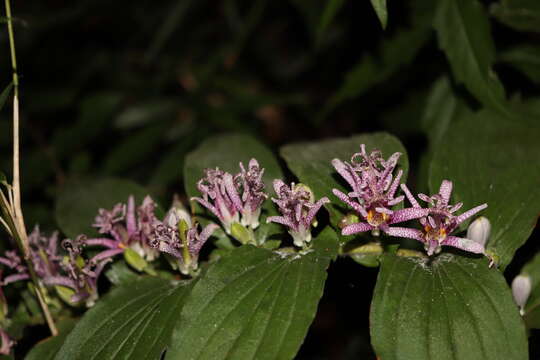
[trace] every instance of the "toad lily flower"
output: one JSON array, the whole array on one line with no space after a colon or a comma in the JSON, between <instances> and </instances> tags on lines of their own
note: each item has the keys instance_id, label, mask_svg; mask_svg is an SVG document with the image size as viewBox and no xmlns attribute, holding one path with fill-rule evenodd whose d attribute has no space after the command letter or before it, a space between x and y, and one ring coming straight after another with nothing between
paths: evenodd
<instances>
[{"instance_id":1,"label":"toad lily flower","mask_svg":"<svg viewBox=\"0 0 540 360\"><path fill-rule=\"evenodd\" d=\"M45 282L49 279L58 275L60 268L59 264L63 258L57 254L58 240L58 232L54 232L50 237L44 236L37 225L33 230L28 237L30 248L30 258L34 267L37 276ZM15 251L6 251L4 257L0 257L0 263L17 272L16 273L6 276L0 285L6 285L13 282L29 279L28 268L23 264L22 260Z\"/></svg>"},{"instance_id":2,"label":"toad lily flower","mask_svg":"<svg viewBox=\"0 0 540 360\"><path fill-rule=\"evenodd\" d=\"M474 253L485 254L485 249L482 243L470 239L453 236L450 234L462 223L466 220L487 207L487 204L482 204L471 209L458 216L452 214L461 208L462 202L455 205L449 205L449 202L453 185L451 181L443 180L438 194L429 197L423 194L419 194L418 197L429 204L429 214L421 218L420 222L423 228L422 230L403 228L392 228L388 233L389 235L414 239L422 242L429 256L441 252L441 246L450 246L458 248L462 250ZM421 207L405 185L401 186L414 208L419 208Z\"/></svg>"},{"instance_id":3,"label":"toad lily flower","mask_svg":"<svg viewBox=\"0 0 540 360\"><path fill-rule=\"evenodd\" d=\"M261 180L264 173L264 168L261 169L256 159L252 158L249 162L247 172L241 162L239 164L241 171L235 178L237 184L237 188L242 189L242 194L241 199L242 205L240 210L242 215L241 224L244 226L248 226L255 230L259 225L259 219L262 204L268 196L264 191L264 182Z\"/></svg>"},{"instance_id":4,"label":"toad lily flower","mask_svg":"<svg viewBox=\"0 0 540 360\"><path fill-rule=\"evenodd\" d=\"M347 163L337 159L332 160L332 165L351 187L352 191L346 194L337 189L333 189L334 195L355 210L364 221L346 225L342 230L342 235L350 235L362 232L371 231L374 236L379 236L380 230L388 233L390 225L422 217L427 215L427 209L417 208L409 208L398 210L390 210L394 206L404 200L404 196L395 196L403 171L399 170L394 178L393 173L401 153L396 152L387 160L383 159L380 151L375 150L368 154L363 143L360 153L355 153L351 159L351 163Z\"/></svg>"},{"instance_id":5,"label":"toad lily flower","mask_svg":"<svg viewBox=\"0 0 540 360\"><path fill-rule=\"evenodd\" d=\"M68 252L68 256L64 257L60 265L63 270L67 275L63 276L57 276L43 281L47 285L53 285L57 287L60 296L72 304L76 304L84 300L89 308L93 306L98 297L97 286L98 279L106 264L112 260L111 258L99 259L94 258L87 262L81 255L85 237L80 235L75 240L65 239L62 243L63 248Z\"/></svg>"},{"instance_id":6,"label":"toad lily flower","mask_svg":"<svg viewBox=\"0 0 540 360\"><path fill-rule=\"evenodd\" d=\"M140 257L149 261L154 260L158 254L155 249L151 248L149 244L149 237L152 231L152 226L156 218L154 214L156 206L155 202L148 196L143 200L143 204L136 209L133 195L128 197L127 205L120 203L114 206L112 210L100 209L93 226L97 228L99 233L108 235L111 237L106 237L83 239L86 245L95 246L102 246L108 249L98 254L92 259L95 262L112 257L125 252L129 247Z\"/></svg>"},{"instance_id":7,"label":"toad lily flower","mask_svg":"<svg viewBox=\"0 0 540 360\"><path fill-rule=\"evenodd\" d=\"M272 216L267 218L267 222L275 222L287 226L289 234L293 237L294 245L298 247L305 247L311 240L311 229L312 224L316 226L315 216L323 204L330 202L328 198L324 197L314 203L314 197L312 191L305 185L292 183L290 187L285 184L282 180L276 179L273 183L275 192L278 196L277 200L272 197L272 201L278 205L281 216Z\"/></svg>"},{"instance_id":8,"label":"toad lily flower","mask_svg":"<svg viewBox=\"0 0 540 360\"><path fill-rule=\"evenodd\" d=\"M198 225L188 216L186 220L187 213L177 209L173 208L168 214L163 222L156 222L153 227L152 240L151 245L160 251L168 254L172 256L177 260L177 264L182 274L187 275L193 274L198 268L198 257L202 247L213 233L219 226L215 224L208 224L199 234L198 229Z\"/></svg>"},{"instance_id":9,"label":"toad lily flower","mask_svg":"<svg viewBox=\"0 0 540 360\"><path fill-rule=\"evenodd\" d=\"M233 224L240 222L240 215L242 216L241 223L244 226L248 226L254 229L259 226L259 219L262 203L268 197L264 192L264 184L262 180L264 169L261 169L256 159L251 159L248 165L248 170L240 163L241 172L235 175L223 171L218 168L205 170L205 177L197 182L197 187L202 197L194 197L191 199L196 201L215 215L221 222L227 234L231 234L231 228Z\"/></svg>"}]
</instances>

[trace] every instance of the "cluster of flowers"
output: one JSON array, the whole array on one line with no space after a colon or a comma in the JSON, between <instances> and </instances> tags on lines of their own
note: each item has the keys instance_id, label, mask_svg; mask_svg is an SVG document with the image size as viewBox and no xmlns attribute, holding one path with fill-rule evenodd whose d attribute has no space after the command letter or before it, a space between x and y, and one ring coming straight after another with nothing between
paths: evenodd
<instances>
[{"instance_id":1,"label":"cluster of flowers","mask_svg":"<svg viewBox=\"0 0 540 360\"><path fill-rule=\"evenodd\" d=\"M156 204L148 195L137 208L132 195L126 202L117 204L110 210L100 208L93 225L100 235L93 239L81 234L73 240L66 239L59 243L57 231L47 238L36 226L29 237L31 259L37 275L45 286L55 289L61 298L73 305L84 303L90 307L98 297L97 288L98 279L106 264L122 253L128 263L140 271L150 271L148 263L154 261L162 253L167 254L167 259L185 275L192 275L198 270L198 259L202 246L220 226L211 223L199 232L199 225L177 200L161 221L156 216ZM363 143L360 152L352 155L350 162L333 159L332 165L352 189L348 194L334 188L333 194L354 210L357 214L345 218L342 235L350 235L369 231L375 236L379 236L381 231L391 236L411 238L423 243L429 256L439 253L443 244L474 253L485 253L483 242L451 235L462 222L488 206L484 203L456 217L455 213L463 204L449 205L453 182L443 180L438 194L430 196L418 193L418 198L427 203L428 207L422 207L404 184L399 184L403 171L394 172L401 154L396 152L385 161L380 151L375 150L368 154ZM191 198L210 211L220 221L225 232L242 242L257 245L253 232L259 225L262 204L268 198L263 180L264 170L255 159L250 159L247 169L240 163L240 172L234 175L219 169L206 169L203 177L196 185L202 197ZM273 199L281 215L267 217L265 221L285 225L296 247L305 248L311 243L311 227L317 224L315 216L323 205L330 202L327 196L315 201L313 192L306 185L293 183L289 185L276 178L272 184L276 195ZM6 251L0 262L12 272L0 280L0 287L17 281L29 279L28 269L15 251ZM1 350L9 352L12 343L5 331L0 328ZM422 229L398 227L393 225L418 218ZM88 259L83 257L83 247L103 247L104 249ZM408 208L395 209L407 197L412 206ZM405 195L396 196L399 186ZM60 245L65 251L60 253Z\"/></svg>"},{"instance_id":2,"label":"cluster of flowers","mask_svg":"<svg viewBox=\"0 0 540 360\"><path fill-rule=\"evenodd\" d=\"M240 226L253 230L259 226L259 219L263 202L269 196L264 192L265 186L262 178L264 171L256 159L251 159L246 170L241 162L239 165L241 170L236 176L217 168L205 170L205 177L198 182L197 187L203 197L191 198L207 209L219 219L226 232L235 236L234 229ZM328 198L324 197L315 202L313 192L305 185L292 183L288 185L279 179L274 179L273 185L277 198L272 198L282 216L273 216L267 217L266 222L278 223L286 226L294 241L294 245L303 248L311 242L311 227L316 225L315 216L324 203L329 203ZM253 238L247 242L256 244Z\"/></svg>"},{"instance_id":3,"label":"cluster of flowers","mask_svg":"<svg viewBox=\"0 0 540 360\"><path fill-rule=\"evenodd\" d=\"M423 194L418 194L418 198L427 203L427 207L422 207L415 198L405 184L399 184L403 171L399 170L394 178L393 173L401 154L397 152L392 155L386 161L382 156L381 152L376 150L368 154L363 143L360 152L353 154L350 163L335 159L331 162L335 169L351 187L352 191L346 194L337 189L332 190L334 194L357 213L354 219L359 218L363 221L343 224L342 235L350 235L370 231L377 237L381 231L391 236L413 239L423 243L429 256L440 252L442 246L451 246L468 252L485 254L484 243L466 238L462 238L451 235L464 221L486 208L488 204L482 204L459 215L453 214L462 207L463 203L449 204L452 188L452 181L443 180L438 194L430 196ZM414 219L419 219L421 229L390 226ZM406 195L412 207L395 210L395 207L404 200ZM395 197L399 186L405 195Z\"/></svg>"}]
</instances>

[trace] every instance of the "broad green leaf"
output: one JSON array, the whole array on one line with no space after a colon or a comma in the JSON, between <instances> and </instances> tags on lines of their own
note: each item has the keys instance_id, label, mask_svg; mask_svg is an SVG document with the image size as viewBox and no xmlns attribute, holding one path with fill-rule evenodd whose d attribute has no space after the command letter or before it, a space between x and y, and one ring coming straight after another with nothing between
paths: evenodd
<instances>
[{"instance_id":1,"label":"broad green leaf","mask_svg":"<svg viewBox=\"0 0 540 360\"><path fill-rule=\"evenodd\" d=\"M431 36L431 21L434 10L434 2L413 1L411 6L412 18L412 27L400 29L396 34L383 40L377 55L364 55L355 66L348 70L342 83L325 105L317 121L321 121L325 118L337 107L346 101L362 95L371 88L386 81L399 70L411 63L418 52Z\"/></svg>"},{"instance_id":2,"label":"broad green leaf","mask_svg":"<svg viewBox=\"0 0 540 360\"><path fill-rule=\"evenodd\" d=\"M320 44L323 38L328 27L344 4L346 0L328 0L325 7L320 20L319 24L317 28L316 41L317 44Z\"/></svg>"},{"instance_id":3,"label":"broad green leaf","mask_svg":"<svg viewBox=\"0 0 540 360\"><path fill-rule=\"evenodd\" d=\"M94 236L98 233L91 227L100 208L111 209L116 203L127 203L129 195L134 195L136 204L140 204L144 198L148 193L144 188L128 180L114 179L110 178L90 182L88 181L74 181L69 183L63 188L58 196L56 206L56 218L58 225L66 236L73 238L81 234L85 234L89 236Z\"/></svg>"},{"instance_id":4,"label":"broad green leaf","mask_svg":"<svg viewBox=\"0 0 540 360\"><path fill-rule=\"evenodd\" d=\"M499 57L499 61L510 64L512 66L529 78L533 82L536 84L540 84L540 46L526 45L521 45L501 53Z\"/></svg>"},{"instance_id":5,"label":"broad green leaf","mask_svg":"<svg viewBox=\"0 0 540 360\"><path fill-rule=\"evenodd\" d=\"M372 304L370 318L372 343L378 357L385 360L404 359L427 360L464 359L487 360L528 359L527 341L524 327L504 278L498 270L488 268L488 261L484 259L475 259L444 253L436 257L430 264L421 258L407 258L388 254L383 257Z\"/></svg>"},{"instance_id":6,"label":"broad green leaf","mask_svg":"<svg viewBox=\"0 0 540 360\"><path fill-rule=\"evenodd\" d=\"M125 261L115 261L109 266L105 273L105 275L110 282L115 285L127 284L131 282L135 281L139 278L139 274L135 272L127 265Z\"/></svg>"},{"instance_id":7,"label":"broad green leaf","mask_svg":"<svg viewBox=\"0 0 540 360\"><path fill-rule=\"evenodd\" d=\"M263 177L266 187L267 193L273 193L272 183L274 179L283 178L283 174L275 157L270 150L257 140L249 135L235 134L228 134L224 135L218 135L207 139L196 149L187 155L184 168L184 181L186 192L189 197L200 195L196 187L197 182L204 177L204 169L218 167L223 170L235 174L240 171L239 163L242 162L246 168L251 158L256 158L261 167L265 169ZM270 201L266 200L266 206L272 206Z\"/></svg>"},{"instance_id":8,"label":"broad green leaf","mask_svg":"<svg viewBox=\"0 0 540 360\"><path fill-rule=\"evenodd\" d=\"M322 121L328 115L338 106L346 101L357 97L363 94L372 87L384 82L400 69L411 63L420 49L425 43L429 39L430 33L428 28L420 27L422 28L403 29L391 37L382 42L382 46L380 52L380 56L364 55L357 64L348 71L340 87L328 101L324 108L318 121Z\"/></svg>"},{"instance_id":9,"label":"broad green leaf","mask_svg":"<svg viewBox=\"0 0 540 360\"><path fill-rule=\"evenodd\" d=\"M430 170L429 182L432 193L438 192L442 179L448 179L454 182L453 203L464 202L463 211L486 202L489 207L480 214L488 218L492 227L491 236L487 248L500 257L500 263L503 268L510 262L516 250L527 240L535 225L540 209L540 189L537 182L540 177L540 163L537 158L540 151L540 129L538 118L531 115L517 115L509 119L489 110L484 110L478 113L464 116L455 121L437 147Z\"/></svg>"},{"instance_id":10,"label":"broad green leaf","mask_svg":"<svg viewBox=\"0 0 540 360\"><path fill-rule=\"evenodd\" d=\"M64 342L66 338L74 327L77 322L73 319L67 319L58 323L58 329L59 333L57 336L48 338L40 342L32 348L30 352L26 355L25 360L53 360L57 354Z\"/></svg>"},{"instance_id":11,"label":"broad green leaf","mask_svg":"<svg viewBox=\"0 0 540 360\"><path fill-rule=\"evenodd\" d=\"M107 155L103 167L104 173L110 175L120 174L125 171L145 161L152 155L156 156L155 150L162 139L167 130L167 123L157 123L156 125L146 126L135 132L128 137L123 141L118 143Z\"/></svg>"},{"instance_id":12,"label":"broad green leaf","mask_svg":"<svg viewBox=\"0 0 540 360\"><path fill-rule=\"evenodd\" d=\"M337 225L345 213L351 210L336 197L332 194L332 189L336 188L347 193L351 190L346 187L346 182L340 178L331 163L334 157L349 162L353 154L359 152L361 144L365 144L367 151L378 149L382 151L383 157L388 158L395 152L403 153L398 165L405 171L401 181L406 182L409 165L406 150L398 139L388 133L374 133L372 134L358 135L348 138L339 138L315 142L299 143L285 146L281 148L280 153L285 160L288 166L301 182L309 186L314 193L316 199L326 196L330 199L331 203L325 205L330 214L330 219L333 226Z\"/></svg>"},{"instance_id":13,"label":"broad green leaf","mask_svg":"<svg viewBox=\"0 0 540 360\"><path fill-rule=\"evenodd\" d=\"M100 92L85 97L80 103L78 115L77 119L71 127L61 127L55 132L51 142L55 144L55 154L61 158L67 157L68 158L72 156L73 152L79 149L83 149L101 135L106 132L113 116L117 109L123 96L115 92Z\"/></svg>"},{"instance_id":14,"label":"broad green leaf","mask_svg":"<svg viewBox=\"0 0 540 360\"><path fill-rule=\"evenodd\" d=\"M524 319L528 328L533 328L540 329L540 253L537 253L533 259L525 265L520 273L522 275L529 276L531 283L531 292L524 309Z\"/></svg>"},{"instance_id":15,"label":"broad green leaf","mask_svg":"<svg viewBox=\"0 0 540 360\"><path fill-rule=\"evenodd\" d=\"M491 10L492 14L500 21L506 25L520 31L540 32L540 2L536 0L500 0L499 2L492 5Z\"/></svg>"},{"instance_id":16,"label":"broad green leaf","mask_svg":"<svg viewBox=\"0 0 540 360\"><path fill-rule=\"evenodd\" d=\"M504 88L493 71L492 66L495 59L495 51L487 16L480 2L476 0L440 0L434 21L434 26L438 36L439 46L446 54L452 68L453 73L458 82L463 83L470 92L484 105L499 108L505 99Z\"/></svg>"},{"instance_id":17,"label":"broad green leaf","mask_svg":"<svg viewBox=\"0 0 540 360\"><path fill-rule=\"evenodd\" d=\"M428 141L428 145L427 150L423 152L420 158L419 167L417 171L417 185L416 189L420 192L428 192L428 186L429 167L434 153L438 146L444 139L445 134L450 127L453 121L468 111L467 106L454 95L448 78L444 77L437 80L434 84L428 97L420 123L420 127L426 136Z\"/></svg>"},{"instance_id":18,"label":"broad green leaf","mask_svg":"<svg viewBox=\"0 0 540 360\"><path fill-rule=\"evenodd\" d=\"M388 17L387 13L386 0L371 0L371 3L381 23L383 29L385 29L387 25L387 17Z\"/></svg>"},{"instance_id":19,"label":"broad green leaf","mask_svg":"<svg viewBox=\"0 0 540 360\"><path fill-rule=\"evenodd\" d=\"M112 292L98 302L96 306L87 312L69 335L57 355L55 360L130 359L159 359L169 346L172 332L180 319L179 314L192 287L193 283L182 282L175 285L170 281L157 278L145 278L115 288Z\"/></svg>"},{"instance_id":20,"label":"broad green leaf","mask_svg":"<svg viewBox=\"0 0 540 360\"><path fill-rule=\"evenodd\" d=\"M318 302L322 294L330 257L335 256L336 234L328 228L314 239L315 250L304 254L282 254L250 246L243 246L234 250L228 255L212 265L195 286L182 311L179 325L175 330L171 347L167 354L167 359L233 359L237 360L252 359L292 359L298 350L316 313Z\"/></svg>"}]
</instances>

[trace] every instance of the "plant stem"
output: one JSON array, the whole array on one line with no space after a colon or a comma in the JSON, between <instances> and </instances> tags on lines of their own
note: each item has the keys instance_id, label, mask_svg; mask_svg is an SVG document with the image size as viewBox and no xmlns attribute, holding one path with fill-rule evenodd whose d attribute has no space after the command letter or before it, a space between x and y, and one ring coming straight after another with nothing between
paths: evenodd
<instances>
[{"instance_id":1,"label":"plant stem","mask_svg":"<svg viewBox=\"0 0 540 360\"><path fill-rule=\"evenodd\" d=\"M22 253L27 265L29 273L36 290L36 295L44 316L52 335L56 336L58 332L51 314L45 300L46 296L46 292L38 278L32 263L30 255L29 243L21 207L20 182L19 161L20 157L19 152L19 103L18 78L16 56L11 11L10 0L5 0L5 5L10 48L13 74L14 97L13 102L13 175L12 190L13 194L12 213L13 225L12 234L16 241Z\"/></svg>"}]
</instances>

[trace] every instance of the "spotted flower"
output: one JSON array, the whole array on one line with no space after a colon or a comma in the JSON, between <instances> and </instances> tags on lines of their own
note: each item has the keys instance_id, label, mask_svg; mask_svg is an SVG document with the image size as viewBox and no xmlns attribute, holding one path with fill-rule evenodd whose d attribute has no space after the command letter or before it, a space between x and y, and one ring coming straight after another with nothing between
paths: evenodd
<instances>
[{"instance_id":1,"label":"spotted flower","mask_svg":"<svg viewBox=\"0 0 540 360\"><path fill-rule=\"evenodd\" d=\"M315 217L322 205L329 202L328 198L324 197L314 203L314 197L312 191L305 185L292 183L289 187L281 180L277 179L273 181L273 185L277 198L272 198L272 201L277 204L281 216L272 216L267 218L267 222L279 223L288 227L288 232L293 238L294 245L298 247L305 247L311 240L311 226L316 224Z\"/></svg>"},{"instance_id":2,"label":"spotted flower","mask_svg":"<svg viewBox=\"0 0 540 360\"><path fill-rule=\"evenodd\" d=\"M47 279L57 275L60 269L59 264L63 257L57 253L58 247L58 232L53 232L51 236L47 237L40 231L39 226L36 225L28 237L30 253L30 258L37 276L42 279ZM29 279L28 269L16 252L17 251L9 250L0 258L0 263L4 265L15 272L5 277L2 281L2 285L6 285L13 282Z\"/></svg>"},{"instance_id":3,"label":"spotted flower","mask_svg":"<svg viewBox=\"0 0 540 360\"><path fill-rule=\"evenodd\" d=\"M427 210L420 208L408 208L397 210L392 210L393 207L403 201L404 195L395 197L403 172L400 168L395 177L393 173L401 153L397 152L385 161L380 151L375 150L368 154L363 143L360 152L353 155L349 164L338 159L333 159L332 164L336 170L350 186L352 191L346 194L337 189L333 189L334 195L357 212L362 221L345 226L342 230L342 235L350 235L362 232L371 231L373 235L378 236L381 231L388 232L391 225L427 215Z\"/></svg>"},{"instance_id":4,"label":"spotted flower","mask_svg":"<svg viewBox=\"0 0 540 360\"><path fill-rule=\"evenodd\" d=\"M430 196L423 194L419 194L418 197L429 205L429 213L419 220L422 226L422 230L408 228L392 228L388 233L389 235L414 239L423 243L428 255L436 254L440 252L442 246L451 246L468 252L485 254L484 244L470 239L458 237L451 235L463 222L487 207L487 203L475 207L457 216L453 214L463 206L462 202L451 206L449 203L453 185L451 181L443 180L438 194ZM402 185L402 189L414 208L421 209L420 205L405 185Z\"/></svg>"},{"instance_id":5,"label":"spotted flower","mask_svg":"<svg viewBox=\"0 0 540 360\"><path fill-rule=\"evenodd\" d=\"M223 171L218 168L205 170L205 177L200 180L197 184L197 188L203 197L194 197L191 199L196 201L208 210L219 219L228 234L231 234L231 228L234 223L240 223L245 226L248 226L254 229L259 226L259 218L262 204L267 196L264 192L264 184L262 180L262 176L264 171L259 165L256 159L251 159L248 165L248 170L240 163L241 172L235 175Z\"/></svg>"},{"instance_id":6,"label":"spotted flower","mask_svg":"<svg viewBox=\"0 0 540 360\"><path fill-rule=\"evenodd\" d=\"M143 201L142 205L136 208L133 196L129 196L127 205L120 203L116 205L110 210L100 209L95 219L93 226L97 228L99 233L108 237L86 238L82 239L86 245L93 246L101 246L107 249L98 254L92 259L94 262L113 257L124 252L128 248L132 248L141 258L151 261L155 259L158 253L149 244L149 237L153 229L153 224L156 219L154 212L156 207L155 203L148 195Z\"/></svg>"},{"instance_id":7,"label":"spotted flower","mask_svg":"<svg viewBox=\"0 0 540 360\"><path fill-rule=\"evenodd\" d=\"M168 213L163 222L155 222L151 237L151 245L160 251L168 254L176 259L178 267L183 275L190 275L198 269L198 258L202 247L213 233L219 226L215 224L208 224L200 233L198 230L199 226L183 211L173 208Z\"/></svg>"}]
</instances>

